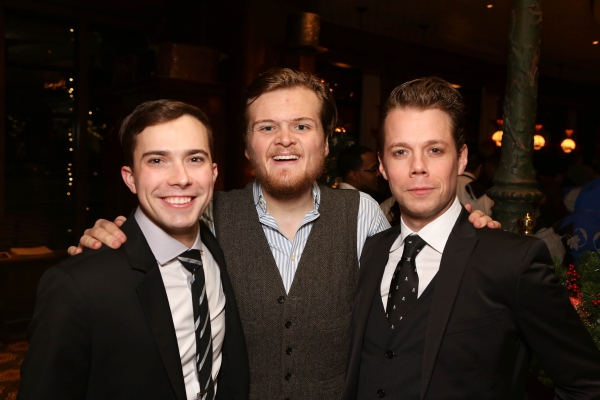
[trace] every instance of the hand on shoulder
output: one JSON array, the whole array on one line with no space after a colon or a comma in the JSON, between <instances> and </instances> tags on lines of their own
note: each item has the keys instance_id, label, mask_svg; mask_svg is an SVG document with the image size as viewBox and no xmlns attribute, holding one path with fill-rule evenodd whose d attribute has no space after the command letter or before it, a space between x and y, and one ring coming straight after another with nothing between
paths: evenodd
<instances>
[{"instance_id":1,"label":"hand on shoulder","mask_svg":"<svg viewBox=\"0 0 600 400\"><path fill-rule=\"evenodd\" d=\"M102 244L114 249L119 248L127 239L124 233L119 229L126 220L125 216L118 216L114 222L102 219L96 221L93 228L84 230L84 234L80 239L78 246L73 246L69 247L68 252L71 256L82 253L84 247L96 250L100 248Z\"/></svg>"}]
</instances>

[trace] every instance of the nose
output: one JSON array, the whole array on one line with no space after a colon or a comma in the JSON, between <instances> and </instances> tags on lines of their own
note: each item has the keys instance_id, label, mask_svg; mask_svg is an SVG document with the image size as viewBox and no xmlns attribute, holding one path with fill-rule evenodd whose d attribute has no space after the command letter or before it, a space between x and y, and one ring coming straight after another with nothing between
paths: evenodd
<instances>
[{"instance_id":1,"label":"nose","mask_svg":"<svg viewBox=\"0 0 600 400\"><path fill-rule=\"evenodd\" d=\"M276 143L285 147L287 147L295 143L295 139L294 134L291 129L287 126L283 126L279 129L275 144Z\"/></svg>"},{"instance_id":2,"label":"nose","mask_svg":"<svg viewBox=\"0 0 600 400\"><path fill-rule=\"evenodd\" d=\"M424 176L428 175L427 168L424 156L417 152L411 157L410 172L411 177L417 177L422 175Z\"/></svg>"},{"instance_id":3,"label":"nose","mask_svg":"<svg viewBox=\"0 0 600 400\"><path fill-rule=\"evenodd\" d=\"M183 188L187 187L191 184L191 180L190 175L186 167L182 162L177 162L179 163L174 163L171 167L171 172L168 183L173 186L179 186Z\"/></svg>"}]
</instances>

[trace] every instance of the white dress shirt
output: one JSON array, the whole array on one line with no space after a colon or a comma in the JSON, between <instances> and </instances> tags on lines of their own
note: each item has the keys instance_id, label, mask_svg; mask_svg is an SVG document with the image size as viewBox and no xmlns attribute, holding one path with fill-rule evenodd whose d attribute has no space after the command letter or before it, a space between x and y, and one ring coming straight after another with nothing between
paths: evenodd
<instances>
[{"instance_id":1,"label":"white dress shirt","mask_svg":"<svg viewBox=\"0 0 600 400\"><path fill-rule=\"evenodd\" d=\"M191 289L191 273L175 258L186 250L197 249L201 251L206 285L206 291L211 321L211 330L213 354L212 375L215 382L215 394L216 392L216 378L220 369L222 358L221 352L225 333L225 306L226 300L222 286L219 267L208 249L203 250L199 232L192 247L188 248L183 244L169 235L150 220L138 207L135 213L135 218L157 261L164 285L166 290L176 334L184 378L187 400L195 400L200 389L196 368L195 358L196 354L196 341Z\"/></svg>"},{"instance_id":2,"label":"white dress shirt","mask_svg":"<svg viewBox=\"0 0 600 400\"><path fill-rule=\"evenodd\" d=\"M384 310L387 306L387 302L392 276L401 257L404 249L404 241L406 237L412 234L418 234L426 243L425 247L420 252L418 256L415 260L415 264L419 280L418 293L417 297L421 296L423 292L438 272L444 248L451 232L461 212L462 206L456 197L449 209L440 216L417 232L413 231L406 226L401 216L401 233L390 248L388 262L385 268L380 288Z\"/></svg>"}]
</instances>

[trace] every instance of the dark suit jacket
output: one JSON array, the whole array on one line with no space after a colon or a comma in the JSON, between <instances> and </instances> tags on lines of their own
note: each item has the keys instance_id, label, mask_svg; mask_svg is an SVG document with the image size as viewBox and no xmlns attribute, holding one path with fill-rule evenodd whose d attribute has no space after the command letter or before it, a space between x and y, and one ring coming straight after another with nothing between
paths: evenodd
<instances>
[{"instance_id":1,"label":"dark suit jacket","mask_svg":"<svg viewBox=\"0 0 600 400\"><path fill-rule=\"evenodd\" d=\"M553 271L553 264L544 241L486 228L477 230L468 221L468 213L463 210L450 235L443 254L431 306L423 358L421 389L421 399L523 399L525 378L533 352L555 384L558 399L600 399L600 354L569 301L565 290L559 283ZM375 292L379 292L383 272L388 260L389 250L401 231L399 226L380 233L367 240L361 256L361 274L353 315L353 334L344 399L356 399L362 347L365 329Z\"/></svg>"},{"instance_id":2,"label":"dark suit jacket","mask_svg":"<svg viewBox=\"0 0 600 400\"><path fill-rule=\"evenodd\" d=\"M122 229L129 239L119 250L113 250L105 247L97 251L86 251L61 263L47 271L40 281L35 312L28 331L30 346L21 370L21 385L18 399L127 399L185 400L186 395L179 350L166 292L157 263L132 213ZM223 254L210 230L201 223L201 240L211 252L220 268L223 289L226 296L226 323L217 393L219 399L247 399L249 382L248 362L245 342L233 291L227 272Z\"/></svg>"}]
</instances>

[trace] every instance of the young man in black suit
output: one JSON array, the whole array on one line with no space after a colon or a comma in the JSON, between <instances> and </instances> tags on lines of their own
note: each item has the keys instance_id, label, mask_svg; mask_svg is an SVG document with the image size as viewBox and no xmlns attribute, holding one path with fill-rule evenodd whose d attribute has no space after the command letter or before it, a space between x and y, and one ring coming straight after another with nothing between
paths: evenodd
<instances>
[{"instance_id":1,"label":"young man in black suit","mask_svg":"<svg viewBox=\"0 0 600 400\"><path fill-rule=\"evenodd\" d=\"M129 239L121 248L85 252L50 269L40 281L36 309L28 333L30 347L22 367L19 399L203 399L247 399L249 377L246 347L238 311L223 254L210 230L197 221L211 200L218 167L212 161L212 134L206 115L196 108L176 101L160 100L142 104L123 122L120 134L127 165L122 168L123 179L132 192L136 194L140 204L122 228Z\"/></svg>"},{"instance_id":2,"label":"young man in black suit","mask_svg":"<svg viewBox=\"0 0 600 400\"><path fill-rule=\"evenodd\" d=\"M553 272L552 261L544 243L540 240L485 228L477 230L466 220L468 215L456 198L457 177L464 171L467 155L463 132L463 105L461 95L445 81L436 77L419 79L401 85L392 92L384 109L383 138L379 154L380 168L401 208L401 226L377 234L367 240L362 254L359 286L353 314L353 334L344 399L390 398L407 400L430 399L523 399L525 378L533 352L554 382L558 399L600 399L600 353L589 336Z\"/></svg>"}]
</instances>

